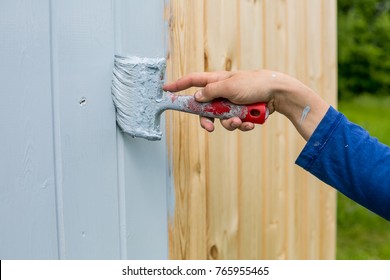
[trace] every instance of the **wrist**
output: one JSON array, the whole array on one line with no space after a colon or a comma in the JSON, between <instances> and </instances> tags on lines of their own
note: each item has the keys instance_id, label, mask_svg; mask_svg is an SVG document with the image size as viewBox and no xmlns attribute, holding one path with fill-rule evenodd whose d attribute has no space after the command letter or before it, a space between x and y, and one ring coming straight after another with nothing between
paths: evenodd
<instances>
[{"instance_id":1,"label":"wrist","mask_svg":"<svg viewBox=\"0 0 390 280\"><path fill-rule=\"evenodd\" d=\"M311 98L315 93L309 88L297 80L287 76L282 78L281 77L281 82L277 81L278 85L273 89L274 94L274 98L275 110L279 113L284 115L292 121L294 121L297 117L297 113L301 112L308 104Z\"/></svg>"},{"instance_id":2,"label":"wrist","mask_svg":"<svg viewBox=\"0 0 390 280\"><path fill-rule=\"evenodd\" d=\"M287 75L281 75L273 90L274 100L274 109L278 112L286 116L294 125L298 131L303 136L304 140L308 140L328 110L329 106L322 98L311 89L299 81Z\"/></svg>"}]
</instances>

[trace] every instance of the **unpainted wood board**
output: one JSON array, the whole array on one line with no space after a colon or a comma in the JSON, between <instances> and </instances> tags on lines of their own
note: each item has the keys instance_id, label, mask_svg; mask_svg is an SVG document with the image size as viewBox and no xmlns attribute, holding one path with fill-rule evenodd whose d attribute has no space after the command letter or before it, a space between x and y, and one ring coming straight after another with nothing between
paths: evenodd
<instances>
[{"instance_id":1,"label":"unpainted wood board","mask_svg":"<svg viewBox=\"0 0 390 280\"><path fill-rule=\"evenodd\" d=\"M266 144L266 131L264 126L249 133L239 133L238 138L238 145L240 148L238 169L239 179L239 206L240 204L239 219L240 223L239 228L239 253L237 258L258 259L265 258L266 254L265 246L266 244L265 235L261 233L265 231L266 210L262 207L267 203L267 189L266 184L259 183L268 180L266 171L269 163L265 162L263 158L267 157L268 152ZM264 21L265 7L263 1L238 1L239 17L239 42L237 58L238 69L249 70L253 70L262 68L265 58L263 53L264 51L265 38Z\"/></svg>"},{"instance_id":2,"label":"unpainted wood board","mask_svg":"<svg viewBox=\"0 0 390 280\"><path fill-rule=\"evenodd\" d=\"M267 188L267 195L263 207L267 214L264 222L265 230L265 247L266 257L273 259L281 259L286 258L285 251L286 237L290 233L286 229L287 218L285 214L287 195L287 190L289 179L286 173L286 167L285 162L290 160L286 156L288 149L288 135L286 130L287 120L279 114L274 114L264 128L266 131L267 144L265 148L268 150L268 157L263 158L267 164L266 175L267 180L264 182ZM287 30L287 13L285 1L265 1L264 4L264 49L264 68L283 72L286 66L286 59L287 43L286 38Z\"/></svg>"},{"instance_id":3,"label":"unpainted wood board","mask_svg":"<svg viewBox=\"0 0 390 280\"><path fill-rule=\"evenodd\" d=\"M213 134L209 134L207 139L209 147L207 158L208 165L207 174L207 212L208 240L210 248L209 255L209 259L235 259L238 253L239 227L239 195L237 186L238 180L238 159L237 132L231 132L227 131L220 126L218 121L216 121L216 129ZM206 48L208 55L208 71L225 70L237 70L237 61L238 13L236 7L233 2L229 3L225 1L207 1L205 4L205 39L207 43Z\"/></svg>"},{"instance_id":4,"label":"unpainted wood board","mask_svg":"<svg viewBox=\"0 0 390 280\"><path fill-rule=\"evenodd\" d=\"M288 230L286 245L287 259L303 259L308 258L302 252L306 246L305 227L306 229L305 209L301 208L306 204L306 197L307 187L304 181L307 176L303 170L296 166L292 166L292 163L304 146L304 142L301 136L297 134L295 128L290 124L286 131L290 136L288 140L287 158L286 163L288 166L286 169L289 175L289 192L286 203L287 219L286 229ZM284 71L302 81L306 78L306 41L309 40L305 31L306 21L306 5L305 0L298 0L296 1L286 1L287 9L288 13L286 21L286 67Z\"/></svg>"},{"instance_id":5,"label":"unpainted wood board","mask_svg":"<svg viewBox=\"0 0 390 280\"><path fill-rule=\"evenodd\" d=\"M337 1L330 1L322 0L320 8L322 12L321 21L323 50L321 54L324 74L322 77L322 81L321 96L333 106L337 108ZM337 192L324 184L321 184L324 186L320 190L320 214L323 218L319 221L323 230L321 232L321 241L319 252L320 258L325 259L334 259L336 255L336 226L337 220L334 218L337 207Z\"/></svg>"},{"instance_id":6,"label":"unpainted wood board","mask_svg":"<svg viewBox=\"0 0 390 280\"><path fill-rule=\"evenodd\" d=\"M174 190L170 196L169 231L169 258L174 259L207 259L206 196L207 189L206 184L207 177L206 173L207 165L205 156L207 149L204 132L199 127L199 122L197 116L170 111L167 115L167 131L170 150L170 158L174 183ZM207 55L204 51L203 40L203 1L169 1L166 12L166 17L169 22L169 39L168 43L169 49L168 56L167 79L174 80L189 72L202 71L207 63ZM194 94L194 89L179 93L182 94ZM180 177L174 174L181 174Z\"/></svg>"},{"instance_id":7,"label":"unpainted wood board","mask_svg":"<svg viewBox=\"0 0 390 280\"><path fill-rule=\"evenodd\" d=\"M264 126L246 134L225 132L216 122L216 131L204 137L193 137L198 141L197 146L185 144L191 134L199 129L197 123L180 114L172 114L173 142L181 145L171 145L173 172L177 199L180 188L180 198L195 197L194 192L206 186L206 215L204 219L204 196L198 196L198 208L193 208L193 201L183 199L179 207L176 203L173 219L170 223L170 258L204 258L205 253L209 259L263 258L268 259L309 259L334 258L335 238L335 192L293 164L304 144L294 127L282 116L273 114ZM170 65L173 79L194 70L205 71L267 68L285 72L312 86L322 96L325 83L329 99L336 100L335 69L335 1L284 1L204 1L203 9L192 9L192 16L176 20L181 15L187 15L186 6L180 1L171 1L170 19L174 19L170 29ZM205 222L207 227L206 243L192 243L188 233L199 224L203 227ZM205 182L188 180L195 175L192 168L195 163L187 155L196 148L202 156L196 158L196 164L204 173ZM324 53L320 51L325 45L333 49L325 55L331 62L323 62ZM192 40L195 30L203 30L204 35L197 33L197 41ZM193 182L190 190L182 188L184 182ZM203 70L200 62L202 46L204 50ZM185 42L190 42L191 50L196 52L190 52ZM332 23L324 25L325 18ZM186 219L191 215L191 225ZM187 254L187 252L200 252L197 254Z\"/></svg>"}]
</instances>

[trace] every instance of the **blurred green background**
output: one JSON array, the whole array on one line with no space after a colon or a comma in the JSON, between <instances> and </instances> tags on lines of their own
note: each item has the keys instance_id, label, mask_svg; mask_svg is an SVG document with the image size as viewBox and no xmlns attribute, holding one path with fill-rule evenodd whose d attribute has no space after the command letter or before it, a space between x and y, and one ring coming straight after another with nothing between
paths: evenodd
<instances>
[{"instance_id":1,"label":"blurred green background","mask_svg":"<svg viewBox=\"0 0 390 280\"><path fill-rule=\"evenodd\" d=\"M360 125L369 131L372 136L377 137L381 142L390 146L390 0L338 0L338 85L339 103L338 107L351 121ZM390 223L353 202L341 194L338 194L337 225L337 259L390 259Z\"/></svg>"}]
</instances>

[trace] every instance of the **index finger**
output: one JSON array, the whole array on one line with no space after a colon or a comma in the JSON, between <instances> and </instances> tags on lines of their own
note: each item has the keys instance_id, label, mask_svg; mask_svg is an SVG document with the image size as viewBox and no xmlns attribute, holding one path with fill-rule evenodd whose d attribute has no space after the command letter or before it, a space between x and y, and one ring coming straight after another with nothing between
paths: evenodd
<instances>
[{"instance_id":1,"label":"index finger","mask_svg":"<svg viewBox=\"0 0 390 280\"><path fill-rule=\"evenodd\" d=\"M162 90L175 92L187 89L191 87L204 87L208 84L228 78L231 76L231 72L195 72L197 73L192 73L185 76L171 83L165 84Z\"/></svg>"}]
</instances>

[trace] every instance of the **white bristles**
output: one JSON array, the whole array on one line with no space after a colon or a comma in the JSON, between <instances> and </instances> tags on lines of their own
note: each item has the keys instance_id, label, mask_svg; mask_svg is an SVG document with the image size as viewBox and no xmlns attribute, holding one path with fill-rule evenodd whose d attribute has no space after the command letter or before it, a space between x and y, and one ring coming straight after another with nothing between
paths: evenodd
<instances>
[{"instance_id":1,"label":"white bristles","mask_svg":"<svg viewBox=\"0 0 390 280\"><path fill-rule=\"evenodd\" d=\"M117 113L117 123L122 130L133 137L139 137L151 140L160 140L162 135L160 128L160 119L159 110L156 105L157 100L161 99L163 93L162 88L164 73L165 73L166 63L164 58L150 58L128 57L115 56L112 86L112 94Z\"/></svg>"}]
</instances>

